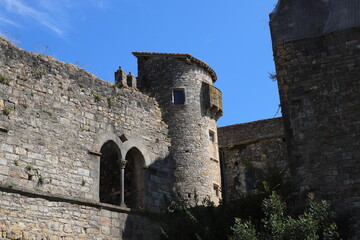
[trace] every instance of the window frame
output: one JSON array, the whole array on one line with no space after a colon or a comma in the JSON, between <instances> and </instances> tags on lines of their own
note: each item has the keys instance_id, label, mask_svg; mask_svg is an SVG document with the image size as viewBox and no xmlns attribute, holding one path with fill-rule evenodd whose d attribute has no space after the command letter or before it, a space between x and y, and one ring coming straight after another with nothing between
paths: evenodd
<instances>
[{"instance_id":1,"label":"window frame","mask_svg":"<svg viewBox=\"0 0 360 240\"><path fill-rule=\"evenodd\" d=\"M173 88L172 91L172 105L175 106L179 107L184 106L185 106L187 102L186 99L186 88L184 87L176 87L178 88ZM175 101L175 95L174 93L176 92L182 92L184 97L184 99L183 103L180 104L176 104Z\"/></svg>"}]
</instances>

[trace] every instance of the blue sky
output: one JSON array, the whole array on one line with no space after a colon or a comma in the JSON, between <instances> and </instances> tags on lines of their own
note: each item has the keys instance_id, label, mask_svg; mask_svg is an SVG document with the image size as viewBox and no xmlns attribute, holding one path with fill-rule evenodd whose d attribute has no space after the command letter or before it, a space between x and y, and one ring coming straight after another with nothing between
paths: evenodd
<instances>
[{"instance_id":1,"label":"blue sky","mask_svg":"<svg viewBox=\"0 0 360 240\"><path fill-rule=\"evenodd\" d=\"M279 99L276 82L272 82L267 76L274 71L270 33L268 25L268 15L276 4L277 0L226 0L222 1L206 0L45 0L0 0L0 31L26 50L50 55L62 61L76 64L104 80L113 81L114 72L121 65L125 71L137 74L136 58L130 52L139 51L181 53L188 53L208 63L217 73L218 79L215 85L223 92L224 115L218 122L219 126L241 123L274 117L278 110Z\"/></svg>"}]
</instances>

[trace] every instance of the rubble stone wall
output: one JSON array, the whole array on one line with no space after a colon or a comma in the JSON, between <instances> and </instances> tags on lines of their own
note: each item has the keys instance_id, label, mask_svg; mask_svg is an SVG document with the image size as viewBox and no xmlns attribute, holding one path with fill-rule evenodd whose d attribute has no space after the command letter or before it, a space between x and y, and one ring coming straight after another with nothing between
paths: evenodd
<instances>
[{"instance_id":1,"label":"rubble stone wall","mask_svg":"<svg viewBox=\"0 0 360 240\"><path fill-rule=\"evenodd\" d=\"M247 193L248 191L246 186L250 180L245 177L249 170L253 174L256 169L264 170L268 163L275 164L281 169L287 170L287 156L286 143L283 130L282 118L274 118L247 123L232 125L218 128L220 153L223 169L224 181L223 190L227 200L233 200L243 194ZM256 181L256 176L252 176L252 181Z\"/></svg>"},{"instance_id":2,"label":"rubble stone wall","mask_svg":"<svg viewBox=\"0 0 360 240\"><path fill-rule=\"evenodd\" d=\"M290 159L290 165L294 181L305 191L312 191L324 198L332 201L338 212L342 214L349 214L345 217L354 221L353 229L357 230L360 237L360 177L359 173L360 169L360 71L360 29L357 27L331 33L321 37L297 40L273 46L283 116Z\"/></svg>"},{"instance_id":3,"label":"rubble stone wall","mask_svg":"<svg viewBox=\"0 0 360 240\"><path fill-rule=\"evenodd\" d=\"M124 159L128 151L135 147L144 156L145 182L145 205L148 210L158 210L162 204L164 194L170 196L170 192L173 187L173 167L168 160L168 148L170 144L167 125L162 120L162 114L156 100L133 88L125 87L119 88L112 84L101 80L74 65L62 63L50 57L23 51L6 40L0 38L0 187L4 189L16 188L21 192L35 192L48 196L60 196L98 203L99 199L100 150L104 143L111 140L120 148L121 159ZM21 215L22 221L36 222L31 226L41 228L41 231L51 231L46 221L60 213L62 219L69 219L80 212L85 220L94 216L101 218L103 210L82 209L81 204L71 205L68 211L61 201L49 203L43 200L34 200L17 195L1 192L0 203L5 219L12 224L16 222L20 210L33 211L28 215ZM123 223L131 215L119 213ZM46 217L39 219L38 212L41 208ZM36 225L42 223L43 227Z\"/></svg>"}]
</instances>

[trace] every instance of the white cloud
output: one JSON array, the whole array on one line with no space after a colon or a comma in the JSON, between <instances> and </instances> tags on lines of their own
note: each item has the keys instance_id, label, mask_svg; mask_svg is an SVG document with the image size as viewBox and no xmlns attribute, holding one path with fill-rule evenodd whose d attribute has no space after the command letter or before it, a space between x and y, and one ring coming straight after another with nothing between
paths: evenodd
<instances>
[{"instance_id":1,"label":"white cloud","mask_svg":"<svg viewBox=\"0 0 360 240\"><path fill-rule=\"evenodd\" d=\"M25 4L20 0L0 0L0 4L5 4L8 12L15 13L25 17L29 17L32 18L38 22L56 33L60 35L62 35L64 32L57 23L48 13L40 11L28 6Z\"/></svg>"},{"instance_id":2,"label":"white cloud","mask_svg":"<svg viewBox=\"0 0 360 240\"><path fill-rule=\"evenodd\" d=\"M17 23L10 20L4 17L0 16L0 24L12 25L19 28L22 28L22 26L18 24Z\"/></svg>"}]
</instances>

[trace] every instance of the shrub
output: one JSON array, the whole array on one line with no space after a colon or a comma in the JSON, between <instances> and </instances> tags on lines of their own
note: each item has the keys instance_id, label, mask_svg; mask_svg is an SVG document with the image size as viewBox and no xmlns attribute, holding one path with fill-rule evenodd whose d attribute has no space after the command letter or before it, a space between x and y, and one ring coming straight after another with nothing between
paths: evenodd
<instances>
[{"instance_id":1,"label":"shrub","mask_svg":"<svg viewBox=\"0 0 360 240\"><path fill-rule=\"evenodd\" d=\"M228 239L233 240L244 240L242 239L260 240L264 239L271 240L331 240L339 239L339 235L337 232L337 228L336 224L330 221L329 204L325 201L314 202L314 195L309 194L309 202L308 207L303 214L297 218L285 215L286 204L280 201L280 197L273 192L269 199L265 199L262 205L265 216L262 220L262 226L255 230L254 224L253 226L251 222L237 219L234 226L232 227L233 235Z\"/></svg>"}]
</instances>

